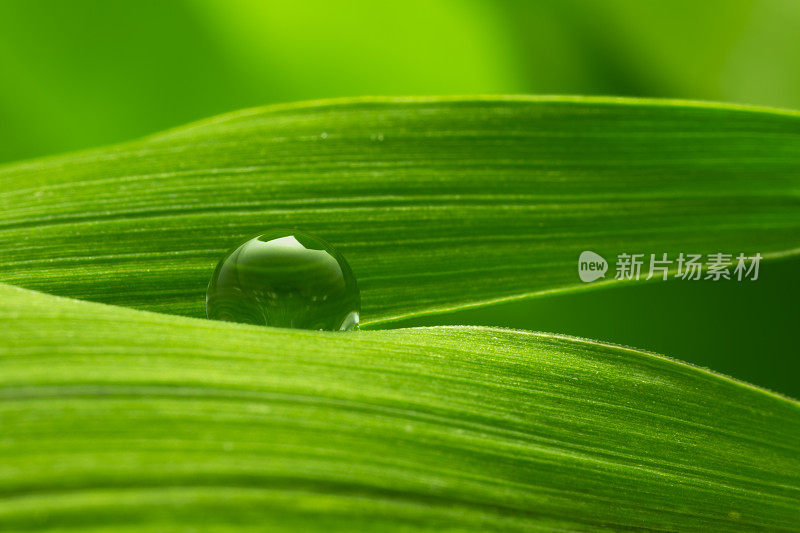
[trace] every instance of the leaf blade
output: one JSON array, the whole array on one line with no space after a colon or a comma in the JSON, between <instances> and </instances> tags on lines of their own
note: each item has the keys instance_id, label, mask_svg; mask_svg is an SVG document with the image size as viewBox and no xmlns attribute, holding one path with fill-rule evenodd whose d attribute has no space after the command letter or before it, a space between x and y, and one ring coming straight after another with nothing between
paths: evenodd
<instances>
[{"instance_id":1,"label":"leaf blade","mask_svg":"<svg viewBox=\"0 0 800 533\"><path fill-rule=\"evenodd\" d=\"M2 285L0 317L8 327L0 347L0 417L4 437L0 444L0 522L7 527L29 527L47 511L44 526L92 528L125 524L129 527L179 529L206 522L221 530L255 524L298 529L365 529L602 530L634 527L652 530L747 529L795 530L800 514L800 403L670 359L626 348L553 335L480 327L441 327L339 334L253 327L156 314L64 299Z\"/></svg>"},{"instance_id":2,"label":"leaf blade","mask_svg":"<svg viewBox=\"0 0 800 533\"><path fill-rule=\"evenodd\" d=\"M699 104L618 99L543 98L424 99L363 99L280 106L241 112L116 147L21 164L0 169L0 280L67 296L190 316L202 316L203 291L213 264L228 247L269 227L290 226L319 234L339 247L350 261L362 287L365 323L377 324L400 317L577 288L575 261L583 249L605 253L758 252L771 257L800 251L800 122L796 113Z\"/></svg>"}]
</instances>

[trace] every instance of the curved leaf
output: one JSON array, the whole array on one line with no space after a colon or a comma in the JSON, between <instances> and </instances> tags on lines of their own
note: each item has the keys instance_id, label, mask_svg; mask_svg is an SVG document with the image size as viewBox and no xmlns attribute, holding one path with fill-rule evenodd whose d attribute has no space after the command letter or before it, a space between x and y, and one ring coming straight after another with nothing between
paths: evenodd
<instances>
[{"instance_id":1,"label":"curved leaf","mask_svg":"<svg viewBox=\"0 0 800 533\"><path fill-rule=\"evenodd\" d=\"M123 145L9 166L0 170L0 281L62 295L189 316L203 316L204 289L218 256L239 241L275 226L296 227L322 236L339 247L351 263L361 286L365 323L572 288L579 284L574 267L579 253L587 248L599 253L758 252L770 257L800 250L800 114L704 104L589 98L517 98L471 99L364 99L277 106L235 113Z\"/></svg>"},{"instance_id":2,"label":"curved leaf","mask_svg":"<svg viewBox=\"0 0 800 533\"><path fill-rule=\"evenodd\" d=\"M753 387L672 360L626 348L553 335L480 327L441 327L340 334L253 327L144 312L70 300L0 285L0 316L6 331L0 347L0 526L3 530L44 529L184 531L196 527L212 531L277 529L298 531L521 530L796 531L800 520L800 404Z\"/></svg>"}]
</instances>

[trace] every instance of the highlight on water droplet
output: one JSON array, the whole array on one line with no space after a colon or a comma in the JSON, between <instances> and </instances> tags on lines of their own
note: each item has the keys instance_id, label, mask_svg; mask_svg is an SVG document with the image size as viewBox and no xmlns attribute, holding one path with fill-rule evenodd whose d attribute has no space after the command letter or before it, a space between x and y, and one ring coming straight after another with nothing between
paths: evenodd
<instances>
[{"instance_id":1,"label":"highlight on water droplet","mask_svg":"<svg viewBox=\"0 0 800 533\"><path fill-rule=\"evenodd\" d=\"M207 289L206 308L208 318L218 320L291 328L322 330L352 330L358 327L360 308L360 292L350 266L342 255L322 239L295 230L274 230L244 242L228 253L217 265Z\"/></svg>"}]
</instances>

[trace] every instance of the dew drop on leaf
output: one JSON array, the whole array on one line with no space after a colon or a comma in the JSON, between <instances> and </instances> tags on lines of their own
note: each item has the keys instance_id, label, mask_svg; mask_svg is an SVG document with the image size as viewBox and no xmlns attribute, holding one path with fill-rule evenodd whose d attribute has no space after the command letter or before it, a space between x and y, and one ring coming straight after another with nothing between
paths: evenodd
<instances>
[{"instance_id":1,"label":"dew drop on leaf","mask_svg":"<svg viewBox=\"0 0 800 533\"><path fill-rule=\"evenodd\" d=\"M356 280L349 265L342 255L322 239L292 230L269 232L249 240L232 250L218 263L207 289L206 308L208 319L281 327L320 330L349 330L358 328L360 308L360 295Z\"/></svg>"}]
</instances>

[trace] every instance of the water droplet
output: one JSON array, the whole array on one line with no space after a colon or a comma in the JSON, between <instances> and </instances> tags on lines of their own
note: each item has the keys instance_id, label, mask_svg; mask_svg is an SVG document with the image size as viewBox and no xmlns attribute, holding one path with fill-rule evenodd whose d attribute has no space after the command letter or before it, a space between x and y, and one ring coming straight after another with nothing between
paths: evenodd
<instances>
[{"instance_id":1,"label":"water droplet","mask_svg":"<svg viewBox=\"0 0 800 533\"><path fill-rule=\"evenodd\" d=\"M356 280L348 263L331 245L316 237L296 231L271 231L245 242L226 255L217 266L208 287L206 303L207 316L211 319L283 327L322 330L349 330L358 328L360 308L360 295Z\"/></svg>"}]
</instances>

